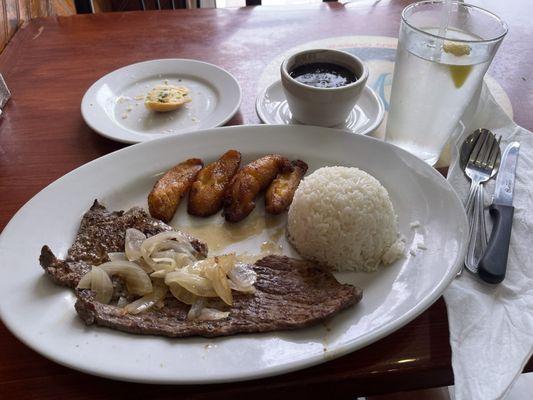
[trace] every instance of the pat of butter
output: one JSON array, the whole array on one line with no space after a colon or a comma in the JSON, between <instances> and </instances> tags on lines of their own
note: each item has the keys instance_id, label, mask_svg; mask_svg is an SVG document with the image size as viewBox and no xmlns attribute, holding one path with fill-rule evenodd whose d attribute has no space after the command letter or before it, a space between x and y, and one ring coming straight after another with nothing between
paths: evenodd
<instances>
[{"instance_id":1,"label":"pat of butter","mask_svg":"<svg viewBox=\"0 0 533 400\"><path fill-rule=\"evenodd\" d=\"M152 111L165 112L174 110L191 101L188 88L182 86L164 85L158 85L147 94L145 100L145 106Z\"/></svg>"}]
</instances>

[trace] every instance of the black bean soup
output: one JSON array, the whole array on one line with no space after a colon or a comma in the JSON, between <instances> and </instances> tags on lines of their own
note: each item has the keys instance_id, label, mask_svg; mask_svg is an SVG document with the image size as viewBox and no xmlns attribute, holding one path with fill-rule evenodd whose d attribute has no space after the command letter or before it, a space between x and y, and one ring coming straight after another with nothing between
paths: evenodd
<instances>
[{"instance_id":1,"label":"black bean soup","mask_svg":"<svg viewBox=\"0 0 533 400\"><path fill-rule=\"evenodd\" d=\"M312 63L299 66L293 69L288 74L297 81L310 86L321 88L333 88L345 86L356 81L358 78L354 72L342 66L330 63Z\"/></svg>"}]
</instances>

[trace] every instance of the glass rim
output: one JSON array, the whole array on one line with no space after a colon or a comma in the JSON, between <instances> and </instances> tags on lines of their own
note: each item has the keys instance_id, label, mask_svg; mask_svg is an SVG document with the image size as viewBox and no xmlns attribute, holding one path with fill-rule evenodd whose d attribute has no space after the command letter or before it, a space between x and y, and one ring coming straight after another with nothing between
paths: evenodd
<instances>
[{"instance_id":1,"label":"glass rim","mask_svg":"<svg viewBox=\"0 0 533 400\"><path fill-rule=\"evenodd\" d=\"M407 21L406 12L418 5L425 4L445 4L444 0L426 0L413 3L404 8L401 14L401 21L414 30L428 36L443 40L462 43L488 43L497 42L503 39L508 32L508 24L495 14L481 7L466 3L460 3L460 6L481 11L489 15L499 22L504 32L494 38L477 40L473 39L451 39L427 32L415 26ZM454 1L452 3L458 3L460 2Z\"/></svg>"}]
</instances>

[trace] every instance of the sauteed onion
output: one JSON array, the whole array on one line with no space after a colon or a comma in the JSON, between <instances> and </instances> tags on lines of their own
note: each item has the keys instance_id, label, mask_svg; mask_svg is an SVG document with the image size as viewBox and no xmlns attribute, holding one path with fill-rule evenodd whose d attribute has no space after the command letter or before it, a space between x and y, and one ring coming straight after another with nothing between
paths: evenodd
<instances>
[{"instance_id":1,"label":"sauteed onion","mask_svg":"<svg viewBox=\"0 0 533 400\"><path fill-rule=\"evenodd\" d=\"M256 273L250 265L238 262L235 253L199 260L196 252L185 234L175 231L163 232L148 238L144 233L132 227L125 232L125 252L107 253L110 261L95 267L80 280L78 289L90 289L95 292L97 301L108 304L113 296L112 276L116 275L124 279L129 294L141 296L125 306L123 296L121 303L126 313L137 314L149 309L157 304L161 304L169 291L178 300L191 306L187 319L216 320L227 318L230 313L205 306L207 298L219 298L230 307L233 303L232 290L252 294L255 290Z\"/></svg>"}]
</instances>

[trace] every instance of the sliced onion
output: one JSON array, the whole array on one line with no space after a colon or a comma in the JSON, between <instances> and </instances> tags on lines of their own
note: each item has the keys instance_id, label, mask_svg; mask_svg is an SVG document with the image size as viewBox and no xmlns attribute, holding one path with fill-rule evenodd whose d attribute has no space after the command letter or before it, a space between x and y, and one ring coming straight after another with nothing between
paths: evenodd
<instances>
[{"instance_id":1,"label":"sliced onion","mask_svg":"<svg viewBox=\"0 0 533 400\"><path fill-rule=\"evenodd\" d=\"M197 261L191 264L187 265L181 269L183 272L199 276L205 278L205 274L206 268L210 267L215 265L215 261L214 258L211 258L203 260Z\"/></svg>"},{"instance_id":2,"label":"sliced onion","mask_svg":"<svg viewBox=\"0 0 533 400\"><path fill-rule=\"evenodd\" d=\"M133 262L125 261L111 261L100 265L100 267L110 276L117 275L125 279L128 290L131 294L144 295L152 292L152 283L149 276L147 274L142 268Z\"/></svg>"},{"instance_id":3,"label":"sliced onion","mask_svg":"<svg viewBox=\"0 0 533 400\"><path fill-rule=\"evenodd\" d=\"M248 293L250 294L255 293L256 290L254 286L253 285L249 286L242 286L236 285L233 281L229 280L229 285L231 289L242 293Z\"/></svg>"},{"instance_id":4,"label":"sliced onion","mask_svg":"<svg viewBox=\"0 0 533 400\"><path fill-rule=\"evenodd\" d=\"M141 251L144 257L152 253L155 249L158 243L165 241L175 241L173 242L183 245L180 247L183 251L192 255L194 251L193 247L190 243L188 237L184 233L177 231L165 231L167 232L162 232L147 239L142 243L141 247Z\"/></svg>"},{"instance_id":5,"label":"sliced onion","mask_svg":"<svg viewBox=\"0 0 533 400\"><path fill-rule=\"evenodd\" d=\"M220 265L216 264L217 265L207 267L205 271L206 278L211 282L213 288L218 296L227 304L231 306L233 302L233 299L230 286L228 280L224 271Z\"/></svg>"},{"instance_id":6,"label":"sliced onion","mask_svg":"<svg viewBox=\"0 0 533 400\"><path fill-rule=\"evenodd\" d=\"M147 273L150 273L154 271L154 268L146 263L144 259L141 258L134 262L137 264Z\"/></svg>"},{"instance_id":7,"label":"sliced onion","mask_svg":"<svg viewBox=\"0 0 533 400\"><path fill-rule=\"evenodd\" d=\"M192 246L190 246L189 242L185 243L176 241L171 239L164 239L166 240L161 240L154 244L151 248L153 253L162 250L172 250L176 252L187 254L192 254Z\"/></svg>"},{"instance_id":8,"label":"sliced onion","mask_svg":"<svg viewBox=\"0 0 533 400\"><path fill-rule=\"evenodd\" d=\"M97 266L93 266L91 274L91 290L96 293L95 297L96 301L104 304L108 304L112 297L114 288L111 280L108 274L101 268Z\"/></svg>"},{"instance_id":9,"label":"sliced onion","mask_svg":"<svg viewBox=\"0 0 533 400\"><path fill-rule=\"evenodd\" d=\"M128 300L124 296L120 296L117 303L117 307L123 308L124 307L128 304Z\"/></svg>"},{"instance_id":10,"label":"sliced onion","mask_svg":"<svg viewBox=\"0 0 533 400\"><path fill-rule=\"evenodd\" d=\"M155 267L155 271L149 275L153 278L165 278L166 274L175 270L178 269L176 262L171 257L170 259L166 258L156 258L155 261L157 261Z\"/></svg>"},{"instance_id":11,"label":"sliced onion","mask_svg":"<svg viewBox=\"0 0 533 400\"><path fill-rule=\"evenodd\" d=\"M174 266L177 268L181 268L192 263L196 262L196 259L191 258L190 255L182 253L178 253L172 250L168 250L162 251L152 253L151 257L154 261L158 258L166 258L173 259L176 265Z\"/></svg>"},{"instance_id":12,"label":"sliced onion","mask_svg":"<svg viewBox=\"0 0 533 400\"><path fill-rule=\"evenodd\" d=\"M92 270L91 270L85 274L80 280L77 286L75 287L78 289L90 289L91 285L92 275Z\"/></svg>"},{"instance_id":13,"label":"sliced onion","mask_svg":"<svg viewBox=\"0 0 533 400\"><path fill-rule=\"evenodd\" d=\"M170 284L168 287L173 296L180 301L185 304L191 305L195 303L198 299L198 297L177 284Z\"/></svg>"},{"instance_id":14,"label":"sliced onion","mask_svg":"<svg viewBox=\"0 0 533 400\"><path fill-rule=\"evenodd\" d=\"M165 277L165 284L169 285L173 284L177 284L181 286L192 293L198 296L205 297L217 297L210 280L197 275L185 272L181 270L171 272L167 273Z\"/></svg>"},{"instance_id":15,"label":"sliced onion","mask_svg":"<svg viewBox=\"0 0 533 400\"><path fill-rule=\"evenodd\" d=\"M156 264L156 268L154 269L158 270L160 266L163 269L172 269L172 270L176 268L176 263L174 259L172 258L162 257L160 258L153 258L153 260Z\"/></svg>"},{"instance_id":16,"label":"sliced onion","mask_svg":"<svg viewBox=\"0 0 533 400\"><path fill-rule=\"evenodd\" d=\"M194 250L188 238L184 233L176 231L166 231L158 234L144 240L140 247L142 258L150 267L157 271L159 269L158 262L153 258L174 258L175 264L171 268L180 267L195 262Z\"/></svg>"},{"instance_id":17,"label":"sliced onion","mask_svg":"<svg viewBox=\"0 0 533 400\"><path fill-rule=\"evenodd\" d=\"M188 313L187 318L189 320L193 320L198 318L201 314L203 307L204 309L205 303L205 299L203 298L198 298L191 307Z\"/></svg>"},{"instance_id":18,"label":"sliced onion","mask_svg":"<svg viewBox=\"0 0 533 400\"><path fill-rule=\"evenodd\" d=\"M111 252L107 254L110 261L127 261L127 258L125 253L123 252Z\"/></svg>"},{"instance_id":19,"label":"sliced onion","mask_svg":"<svg viewBox=\"0 0 533 400\"><path fill-rule=\"evenodd\" d=\"M230 287L235 290L243 292L254 292L255 290L254 285L257 279L257 274L250 265L242 263L237 263L233 269L227 274L230 280Z\"/></svg>"},{"instance_id":20,"label":"sliced onion","mask_svg":"<svg viewBox=\"0 0 533 400\"><path fill-rule=\"evenodd\" d=\"M169 257L156 257L152 258L154 265L152 270L157 271L150 276L155 277L164 278L167 272L170 272L191 264L191 261L189 257L183 254L175 253L171 251L169 252L159 252L155 254L160 255L164 255Z\"/></svg>"},{"instance_id":21,"label":"sliced onion","mask_svg":"<svg viewBox=\"0 0 533 400\"><path fill-rule=\"evenodd\" d=\"M209 321L219 320L224 319L229 317L230 312L228 311L225 312L211 308L204 307L201 311L199 316L197 318L198 320Z\"/></svg>"},{"instance_id":22,"label":"sliced onion","mask_svg":"<svg viewBox=\"0 0 533 400\"><path fill-rule=\"evenodd\" d=\"M129 261L136 261L142 257L141 248L142 243L146 240L146 235L142 232L134 228L127 228L125 236L125 254Z\"/></svg>"},{"instance_id":23,"label":"sliced onion","mask_svg":"<svg viewBox=\"0 0 533 400\"><path fill-rule=\"evenodd\" d=\"M162 240L154 245L151 252L152 256L157 253L164 251L172 251L178 254L183 254L191 260L196 260L189 248L193 249L192 248L189 243L186 244L172 240Z\"/></svg>"},{"instance_id":24,"label":"sliced onion","mask_svg":"<svg viewBox=\"0 0 533 400\"><path fill-rule=\"evenodd\" d=\"M153 306L160 301L164 299L168 290L167 286L161 281L156 281L153 285L153 291L150 293L134 301L126 306L125 309L126 312L132 314L137 314L147 310Z\"/></svg>"},{"instance_id":25,"label":"sliced onion","mask_svg":"<svg viewBox=\"0 0 533 400\"><path fill-rule=\"evenodd\" d=\"M173 272L172 271L168 271L164 269L163 269L156 271L150 274L150 277L153 278L162 278L164 279L169 272Z\"/></svg>"},{"instance_id":26,"label":"sliced onion","mask_svg":"<svg viewBox=\"0 0 533 400\"><path fill-rule=\"evenodd\" d=\"M215 261L222 269L225 274L229 274L234 268L237 262L235 253L230 253L230 254L218 256L215 257Z\"/></svg>"}]
</instances>

